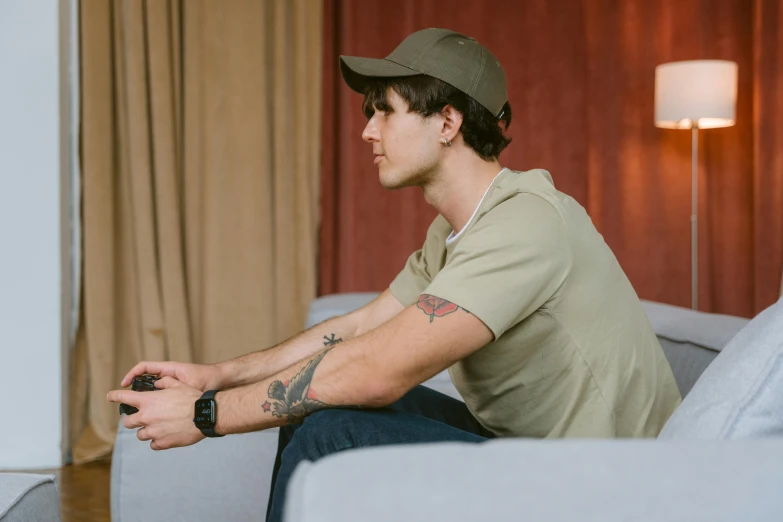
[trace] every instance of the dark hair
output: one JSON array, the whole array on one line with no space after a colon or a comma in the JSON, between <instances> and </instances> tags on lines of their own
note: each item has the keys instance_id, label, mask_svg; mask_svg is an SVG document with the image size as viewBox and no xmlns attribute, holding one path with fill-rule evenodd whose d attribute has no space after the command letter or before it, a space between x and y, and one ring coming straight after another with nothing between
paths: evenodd
<instances>
[{"instance_id":1,"label":"dark hair","mask_svg":"<svg viewBox=\"0 0 783 522\"><path fill-rule=\"evenodd\" d=\"M510 105L507 101L501 112L501 118L496 118L490 111L468 95L441 80L425 75L416 76L375 79L369 82L365 88L362 109L367 118L371 118L375 110L387 112L392 111L387 99L387 91L390 86L408 105L408 112L415 112L426 118L441 112L446 105L450 105L463 115L463 121L460 129L466 144L486 161L496 160L512 139L503 135L510 125L512 113ZM505 124L502 129L500 123Z\"/></svg>"}]
</instances>

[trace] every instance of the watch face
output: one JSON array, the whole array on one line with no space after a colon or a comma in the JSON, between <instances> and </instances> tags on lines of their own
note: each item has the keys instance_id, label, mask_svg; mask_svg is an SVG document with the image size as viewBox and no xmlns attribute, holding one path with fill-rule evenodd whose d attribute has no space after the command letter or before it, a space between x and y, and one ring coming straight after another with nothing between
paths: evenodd
<instances>
[{"instance_id":1,"label":"watch face","mask_svg":"<svg viewBox=\"0 0 783 522\"><path fill-rule=\"evenodd\" d=\"M199 428L210 428L214 427L215 421L215 409L214 407L215 403L214 399L200 399L195 402L194 421L195 425Z\"/></svg>"}]
</instances>

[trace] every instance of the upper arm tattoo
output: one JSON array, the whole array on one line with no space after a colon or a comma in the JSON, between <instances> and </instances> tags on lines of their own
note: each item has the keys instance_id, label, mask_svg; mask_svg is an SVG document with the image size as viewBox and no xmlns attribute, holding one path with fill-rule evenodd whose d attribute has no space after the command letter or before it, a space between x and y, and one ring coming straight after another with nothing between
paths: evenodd
<instances>
[{"instance_id":1,"label":"upper arm tattoo","mask_svg":"<svg viewBox=\"0 0 783 522\"><path fill-rule=\"evenodd\" d=\"M469 313L468 311L444 299L427 294L420 295L417 303L417 307L430 317L430 323L432 323L435 317L442 317L461 309Z\"/></svg>"}]
</instances>

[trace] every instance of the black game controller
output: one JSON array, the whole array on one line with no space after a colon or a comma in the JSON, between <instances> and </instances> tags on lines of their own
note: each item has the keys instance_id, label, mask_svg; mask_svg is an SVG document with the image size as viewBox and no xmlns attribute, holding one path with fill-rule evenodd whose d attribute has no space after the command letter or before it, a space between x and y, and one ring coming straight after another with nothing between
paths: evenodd
<instances>
[{"instance_id":1,"label":"black game controller","mask_svg":"<svg viewBox=\"0 0 783 522\"><path fill-rule=\"evenodd\" d=\"M132 391L144 392L149 391L156 391L159 389L154 386L154 384L160 377L152 375L143 375L133 379L132 384ZM132 415L138 412L138 408L122 403L121 403L119 407L120 414Z\"/></svg>"}]
</instances>

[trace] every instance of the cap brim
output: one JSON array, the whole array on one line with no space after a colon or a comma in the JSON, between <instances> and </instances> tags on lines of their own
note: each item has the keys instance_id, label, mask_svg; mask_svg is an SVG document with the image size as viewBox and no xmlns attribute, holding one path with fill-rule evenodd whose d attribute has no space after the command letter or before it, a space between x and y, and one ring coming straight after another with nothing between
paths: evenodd
<instances>
[{"instance_id":1,"label":"cap brim","mask_svg":"<svg viewBox=\"0 0 783 522\"><path fill-rule=\"evenodd\" d=\"M377 78L404 77L423 74L419 72L386 59L379 59L348 56L340 56L340 67L343 78L347 85L353 90L359 93L364 93L364 88L370 79Z\"/></svg>"}]
</instances>

